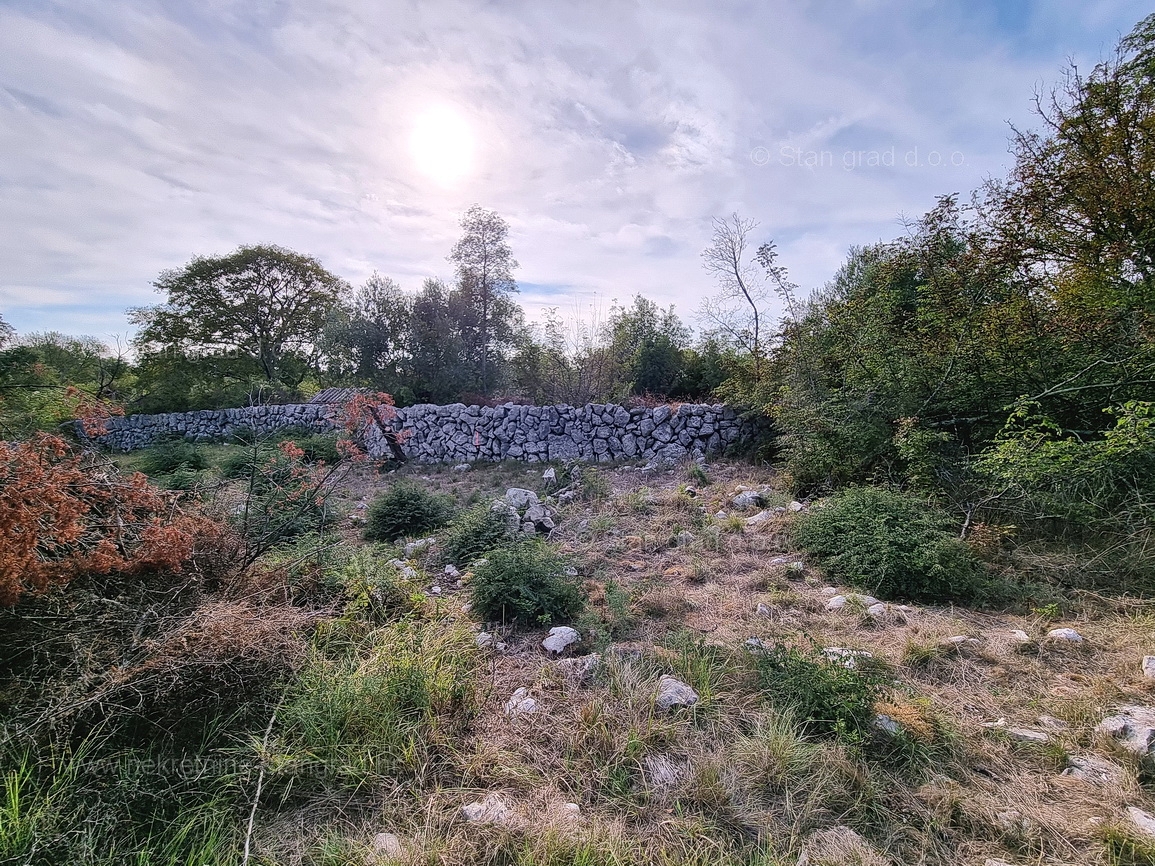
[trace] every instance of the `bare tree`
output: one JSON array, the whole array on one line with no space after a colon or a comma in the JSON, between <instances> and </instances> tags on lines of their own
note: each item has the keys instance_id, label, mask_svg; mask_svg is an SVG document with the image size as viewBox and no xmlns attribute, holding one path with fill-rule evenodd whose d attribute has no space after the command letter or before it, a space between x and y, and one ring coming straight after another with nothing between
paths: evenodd
<instances>
[{"instance_id":1,"label":"bare tree","mask_svg":"<svg viewBox=\"0 0 1155 866\"><path fill-rule=\"evenodd\" d=\"M742 218L736 212L725 218L716 218L713 222L714 231L711 243L702 254L704 268L714 276L720 289L719 294L704 301L699 311L700 316L710 322L734 344L751 354L756 379L761 378L763 357L763 326L761 306L767 299L767 279L772 276L766 264L772 265L774 245L763 245L759 252L769 250L769 257L761 274L747 258L750 233L758 226L755 220Z\"/></svg>"}]
</instances>

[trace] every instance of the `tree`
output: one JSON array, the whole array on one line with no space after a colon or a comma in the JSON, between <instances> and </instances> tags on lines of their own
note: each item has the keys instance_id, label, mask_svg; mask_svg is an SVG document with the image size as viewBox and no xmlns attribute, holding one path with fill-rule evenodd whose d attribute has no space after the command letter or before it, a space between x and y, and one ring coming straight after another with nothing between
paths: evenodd
<instances>
[{"instance_id":1,"label":"tree","mask_svg":"<svg viewBox=\"0 0 1155 866\"><path fill-rule=\"evenodd\" d=\"M0 349L4 348L7 344L15 335L15 329L0 316Z\"/></svg>"},{"instance_id":2,"label":"tree","mask_svg":"<svg viewBox=\"0 0 1155 866\"><path fill-rule=\"evenodd\" d=\"M1076 278L1089 308L1110 315L1121 309L1155 313L1155 14L1144 19L1121 42L1113 58L1097 65L1086 77L1073 64L1067 71L1062 86L1035 100L1036 112L1044 124L1040 131L1014 131L1015 166L1006 182L988 184L987 212L1004 240L1003 252L1026 270Z\"/></svg>"},{"instance_id":3,"label":"tree","mask_svg":"<svg viewBox=\"0 0 1155 866\"><path fill-rule=\"evenodd\" d=\"M466 355L462 337L461 317L464 305L441 279L425 279L422 289L413 302L409 341L409 385L416 399L437 403L445 402L458 396L467 385Z\"/></svg>"},{"instance_id":4,"label":"tree","mask_svg":"<svg viewBox=\"0 0 1155 866\"><path fill-rule=\"evenodd\" d=\"M339 376L352 378L362 385L368 385L396 392L405 378L405 368L409 358L414 298L403 291L393 279L374 273L356 293L349 304L338 310L326 332L326 353L329 357L331 371L336 371Z\"/></svg>"},{"instance_id":5,"label":"tree","mask_svg":"<svg viewBox=\"0 0 1155 866\"><path fill-rule=\"evenodd\" d=\"M766 275L783 277L784 273L774 267L773 244L763 245L759 251L759 261L766 273L761 275L747 258L750 233L757 227L757 222L734 213L728 217L713 220L714 231L711 243L702 254L704 268L713 275L720 289L719 295L702 302L701 315L732 343L751 357L755 378L761 379L764 355L764 325L762 309L768 298Z\"/></svg>"},{"instance_id":6,"label":"tree","mask_svg":"<svg viewBox=\"0 0 1155 866\"><path fill-rule=\"evenodd\" d=\"M461 218L463 234L448 258L456 266L459 292L476 313L475 333L466 335L467 345L475 368L480 392L487 395L491 386L491 362L500 345L509 342L515 334L510 326L516 319L517 306L508 299L507 294L518 291L512 272L518 265L507 242L509 225L494 212L473 204Z\"/></svg>"},{"instance_id":7,"label":"tree","mask_svg":"<svg viewBox=\"0 0 1155 866\"><path fill-rule=\"evenodd\" d=\"M614 307L607 323L607 341L611 356L617 363L619 381L633 393L667 395L676 389L684 366L684 351L690 339L690 332L675 313L673 306L663 310L654 302L640 295L635 295L631 308Z\"/></svg>"},{"instance_id":8,"label":"tree","mask_svg":"<svg viewBox=\"0 0 1155 866\"><path fill-rule=\"evenodd\" d=\"M153 285L168 298L164 304L130 310L130 320L142 326L135 343L142 356L170 355L194 360L209 359L219 362L217 372L234 377L252 374L268 383L277 383L295 390L315 366L318 338L347 284L326 270L315 258L275 246L244 246L224 257L196 257L182 269L164 271Z\"/></svg>"}]
</instances>

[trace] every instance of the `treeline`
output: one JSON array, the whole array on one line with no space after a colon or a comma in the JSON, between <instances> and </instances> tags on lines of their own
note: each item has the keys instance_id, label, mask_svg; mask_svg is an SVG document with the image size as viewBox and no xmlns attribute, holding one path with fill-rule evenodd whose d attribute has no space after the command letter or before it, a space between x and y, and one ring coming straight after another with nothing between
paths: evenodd
<instances>
[{"instance_id":1,"label":"treeline","mask_svg":"<svg viewBox=\"0 0 1155 866\"><path fill-rule=\"evenodd\" d=\"M741 374L730 377L721 389L730 399L759 407L776 418L782 462L803 494L863 483L887 484L930 496L953 511L964 535L985 533L994 544L1005 535L1109 540L1080 566L1114 580L1138 564L1147 569L1155 505L1155 16L1150 16L1123 39L1114 55L1085 74L1071 67L1059 88L1037 101L1040 130L1013 134L1014 167L1005 179L989 181L965 206L956 195L945 196L897 240L854 249L834 279L800 303L768 247L761 250L761 275L787 297L789 313L764 357L747 352Z\"/></svg>"},{"instance_id":2,"label":"treeline","mask_svg":"<svg viewBox=\"0 0 1155 866\"><path fill-rule=\"evenodd\" d=\"M164 272L154 283L164 302L128 311L139 330L130 352L113 352L97 340L47 332L16 338L9 328L3 335L11 344L0 353L0 386L9 428L28 429L72 416L78 394L117 401L131 412L183 411L305 399L321 388L337 385L371 388L393 394L399 404L520 400L540 403L624 400L633 395L681 399L704 399L724 380L726 367L736 361L738 348L712 336L693 342L691 329L674 313L639 295L626 307L614 303L605 315L565 320L555 308L531 326L513 297L517 290L507 224L499 215L474 205L462 218L462 236L447 258L456 267L453 282L429 277L417 291L406 291L394 280L376 273L355 289L325 269L315 258L276 246L246 246L222 257L197 257L183 268Z\"/></svg>"}]
</instances>

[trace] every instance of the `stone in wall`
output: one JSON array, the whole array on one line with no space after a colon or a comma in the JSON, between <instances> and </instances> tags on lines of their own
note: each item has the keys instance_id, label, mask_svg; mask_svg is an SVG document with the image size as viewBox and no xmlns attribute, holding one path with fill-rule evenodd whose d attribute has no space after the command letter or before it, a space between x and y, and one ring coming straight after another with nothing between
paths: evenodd
<instances>
[{"instance_id":1,"label":"stone in wall","mask_svg":"<svg viewBox=\"0 0 1155 866\"><path fill-rule=\"evenodd\" d=\"M751 435L753 427L724 405L688 404L629 409L615 404L524 406L508 403L494 408L458 405L418 405L399 409L393 426L408 433L402 449L409 459L421 463L516 460L528 462L572 461L607 462L623 459L644 459L660 463L672 463L718 453ZM262 436L294 426L322 432L339 429L329 405L302 404L135 416L108 421L108 433L95 438L98 443L113 450L129 451L145 447L162 438L176 436L195 441L221 441L248 430ZM379 431L370 427L366 434L371 457L387 456L388 450Z\"/></svg>"}]
</instances>

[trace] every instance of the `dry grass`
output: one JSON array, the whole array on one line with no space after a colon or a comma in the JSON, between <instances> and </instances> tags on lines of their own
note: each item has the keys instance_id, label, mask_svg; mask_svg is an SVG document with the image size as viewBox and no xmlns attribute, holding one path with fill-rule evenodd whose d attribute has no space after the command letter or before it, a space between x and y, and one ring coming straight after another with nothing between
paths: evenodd
<instances>
[{"instance_id":1,"label":"dry grass","mask_svg":"<svg viewBox=\"0 0 1155 866\"><path fill-rule=\"evenodd\" d=\"M485 651L475 671L477 709L468 735L452 743L436 783L383 785L340 801L333 795L267 815L261 837L272 863L369 862L372 836L385 830L401 837L405 853L397 862L416 864L742 863L757 864L975 864L995 857L1017 864L1109 864L1108 846L1122 831L1126 806L1155 809L1135 765L1095 738L1094 726L1119 702L1152 703L1155 684L1140 673L1141 656L1155 653L1155 606L1079 594L1058 610L1001 612L960 607L924 607L874 620L861 609L825 610L832 593L823 574L791 547L789 510L752 525L730 504L737 486L774 487L773 472L722 461L707 467L708 484L680 470L604 469L610 495L558 506L558 526L549 539L572 558L591 600L578 653L598 651L603 662L587 678L565 674L541 649L544 628L503 633L504 651ZM906 733L896 742L879 735L860 746L805 737L781 707L769 706L754 686L742 646L750 638L866 650L889 677L877 710L897 721ZM267 618L267 635L256 642L292 667L299 657L306 621L268 607L212 611L170 635L160 659L183 647L187 658L229 665L228 636ZM545 492L540 468L515 465L458 471L412 466L400 471L466 504L518 485ZM700 691L698 706L662 713L653 704L659 675L679 675ZM1100 756L1119 764L1119 778L1100 785L1061 775L1068 754ZM512 809L503 826L477 826L460 820L460 806L494 793ZM339 495L350 510L397 479L356 470ZM1007 738L1004 727L1043 728L1040 715L1060 720L1045 747L1024 746ZM446 587L442 599L413 614L461 621L455 587ZM315 852L322 825L355 852L326 860ZM1077 648L1045 640L1046 630L1060 625L1077 628L1087 640ZM509 715L505 704L519 687L537 702L537 712ZM995 550L1002 531L994 527L982 537ZM957 636L975 638L977 645L949 643ZM1018 629L1033 639L1024 645L1012 633Z\"/></svg>"}]
</instances>

